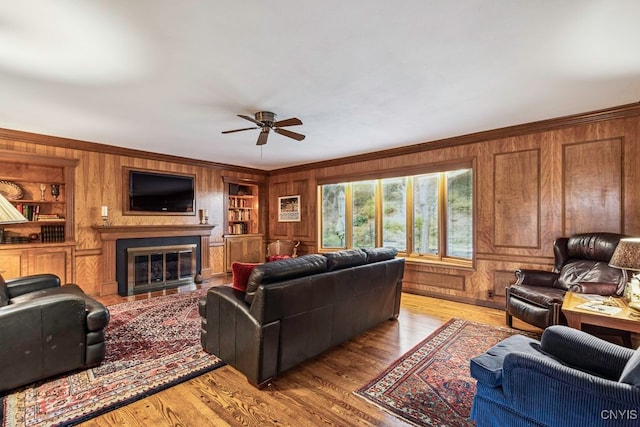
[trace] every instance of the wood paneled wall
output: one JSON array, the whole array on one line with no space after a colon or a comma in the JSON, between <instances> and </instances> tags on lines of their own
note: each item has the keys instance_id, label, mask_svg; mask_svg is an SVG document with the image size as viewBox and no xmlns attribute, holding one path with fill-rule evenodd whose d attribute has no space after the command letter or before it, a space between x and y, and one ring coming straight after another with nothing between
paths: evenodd
<instances>
[{"instance_id":1,"label":"wood paneled wall","mask_svg":"<svg viewBox=\"0 0 640 427\"><path fill-rule=\"evenodd\" d=\"M504 287L514 280L513 271L518 268L552 269L553 260L552 242L556 237L591 231L616 232L640 237L640 187L637 183L640 152L640 112L637 107L634 112L623 118L609 118L604 115L592 121L573 118L564 123L559 119L548 123L549 131L540 123L530 126L529 132L524 126L476 136L476 141L460 143L454 139L402 150L397 156L392 149L385 157L352 159L273 171L269 178L269 204L271 212L277 212L277 197L300 193L304 214L302 223L278 223L275 215L270 215L268 235L272 238L301 240L307 252L316 251L318 246L317 183L352 181L371 178L373 173L379 175L414 173L438 164L454 164L472 159L475 169L475 256L473 268L458 268L408 260L405 278L405 289L412 292L498 307L504 307Z\"/></svg>"},{"instance_id":2,"label":"wood paneled wall","mask_svg":"<svg viewBox=\"0 0 640 427\"><path fill-rule=\"evenodd\" d=\"M98 234L91 227L101 223L101 206L108 206L110 225L155 225L198 224L199 216L143 215L123 215L123 203L127 203L123 191L123 167L190 174L196 176L196 209L208 209L210 214L209 223L218 225L212 230L210 249L210 265L214 274L225 274L223 263L223 221L224 191L223 176L254 180L258 182L265 182L267 173L249 169L245 172L236 167L225 168L217 164L140 152L100 145L11 131L1 130L0 135L0 148L49 156L78 159L78 165L75 169L74 213L76 249L73 268L75 280L88 294L99 295L103 276L101 245Z\"/></svg>"},{"instance_id":3,"label":"wood paneled wall","mask_svg":"<svg viewBox=\"0 0 640 427\"><path fill-rule=\"evenodd\" d=\"M210 264L215 273L223 273L224 176L264 183L261 193L261 227L268 241L281 239L302 241L299 254L316 252L318 248L317 184L414 173L443 165L473 164L475 172L475 256L472 268L457 268L408 260L405 278L406 289L413 292L499 307L504 305L504 286L513 279L513 271L518 268L552 268L552 242L557 237L579 232L608 231L640 236L640 195L638 159L640 155L640 103L609 110L491 131L377 153L269 172L117 148L109 146L0 129L0 148L39 155L77 159L74 198L75 230L74 275L78 284L88 293L98 294L103 275L99 238L91 226L100 223L100 206L109 206L109 220L113 225L197 224L198 216L123 216L122 167L129 167L196 175L197 209L209 209L211 223L218 224L211 235ZM301 222L277 222L278 196L301 195Z\"/></svg>"}]
</instances>

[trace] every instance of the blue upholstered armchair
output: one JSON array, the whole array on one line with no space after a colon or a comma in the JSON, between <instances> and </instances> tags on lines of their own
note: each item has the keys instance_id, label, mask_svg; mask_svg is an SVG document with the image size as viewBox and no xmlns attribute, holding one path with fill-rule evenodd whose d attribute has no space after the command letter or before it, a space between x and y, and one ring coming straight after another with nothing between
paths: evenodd
<instances>
[{"instance_id":1,"label":"blue upholstered armchair","mask_svg":"<svg viewBox=\"0 0 640 427\"><path fill-rule=\"evenodd\" d=\"M514 335L497 344L486 352L472 359L470 365L471 376L477 380L477 392L474 398L471 416L478 427L493 426L633 426L640 426L640 349L634 350L613 344L583 332L565 326L557 325L546 328L540 341L520 335Z\"/></svg>"}]
</instances>

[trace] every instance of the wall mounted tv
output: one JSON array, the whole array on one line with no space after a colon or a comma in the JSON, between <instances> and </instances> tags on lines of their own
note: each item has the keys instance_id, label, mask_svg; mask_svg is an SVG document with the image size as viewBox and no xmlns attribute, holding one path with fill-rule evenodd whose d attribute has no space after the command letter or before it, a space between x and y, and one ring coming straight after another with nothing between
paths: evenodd
<instances>
[{"instance_id":1,"label":"wall mounted tv","mask_svg":"<svg viewBox=\"0 0 640 427\"><path fill-rule=\"evenodd\" d=\"M135 214L154 214L195 215L195 177L191 175L182 175L131 169L126 169L125 173L128 183L128 210L124 213Z\"/></svg>"}]
</instances>

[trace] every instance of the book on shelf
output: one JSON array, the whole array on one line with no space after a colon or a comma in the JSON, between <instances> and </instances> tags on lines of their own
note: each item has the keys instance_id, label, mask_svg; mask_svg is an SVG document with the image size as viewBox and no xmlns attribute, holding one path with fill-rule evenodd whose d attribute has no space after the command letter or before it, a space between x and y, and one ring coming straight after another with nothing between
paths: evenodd
<instances>
[{"instance_id":1,"label":"book on shelf","mask_svg":"<svg viewBox=\"0 0 640 427\"><path fill-rule=\"evenodd\" d=\"M244 199L242 198L230 197L229 200L229 207L232 208L249 208L253 205L251 205L251 200Z\"/></svg>"},{"instance_id":2,"label":"book on shelf","mask_svg":"<svg viewBox=\"0 0 640 427\"><path fill-rule=\"evenodd\" d=\"M40 214L40 206L32 204L19 203L14 205L17 210L29 221L37 221Z\"/></svg>"},{"instance_id":3,"label":"book on shelf","mask_svg":"<svg viewBox=\"0 0 640 427\"><path fill-rule=\"evenodd\" d=\"M59 243L65 241L65 225L42 225L41 228L41 241L44 243Z\"/></svg>"},{"instance_id":4,"label":"book on shelf","mask_svg":"<svg viewBox=\"0 0 640 427\"><path fill-rule=\"evenodd\" d=\"M228 228L228 230L229 234L248 234L248 229L247 224L241 223L237 223L235 224L230 224Z\"/></svg>"},{"instance_id":5,"label":"book on shelf","mask_svg":"<svg viewBox=\"0 0 640 427\"><path fill-rule=\"evenodd\" d=\"M56 214L39 214L36 220L40 222L45 221L59 221L64 220L64 218Z\"/></svg>"},{"instance_id":6,"label":"book on shelf","mask_svg":"<svg viewBox=\"0 0 640 427\"><path fill-rule=\"evenodd\" d=\"M230 210L229 213L228 217L229 221L248 221L252 218L251 217L250 211L246 210Z\"/></svg>"}]
</instances>

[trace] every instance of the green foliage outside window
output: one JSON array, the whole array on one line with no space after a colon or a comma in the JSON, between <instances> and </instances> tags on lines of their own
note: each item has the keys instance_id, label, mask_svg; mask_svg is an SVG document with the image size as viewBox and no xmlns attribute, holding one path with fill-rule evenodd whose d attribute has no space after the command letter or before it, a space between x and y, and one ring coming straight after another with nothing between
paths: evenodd
<instances>
[{"instance_id":1,"label":"green foliage outside window","mask_svg":"<svg viewBox=\"0 0 640 427\"><path fill-rule=\"evenodd\" d=\"M353 202L352 207L353 217L352 221L353 247L371 247L375 246L375 181L366 181L362 182L352 183L352 198Z\"/></svg>"},{"instance_id":2,"label":"green foliage outside window","mask_svg":"<svg viewBox=\"0 0 640 427\"><path fill-rule=\"evenodd\" d=\"M393 247L411 256L444 257L471 259L473 255L473 174L472 168L430 174L339 184L321 185L322 191L322 248L348 248L380 246ZM348 218L346 206L350 206L351 214ZM413 220L408 226L409 217Z\"/></svg>"},{"instance_id":3,"label":"green foliage outside window","mask_svg":"<svg viewBox=\"0 0 640 427\"><path fill-rule=\"evenodd\" d=\"M322 186L322 248L345 248L345 243L346 215L345 208L345 194L346 184L332 184Z\"/></svg>"}]
</instances>

